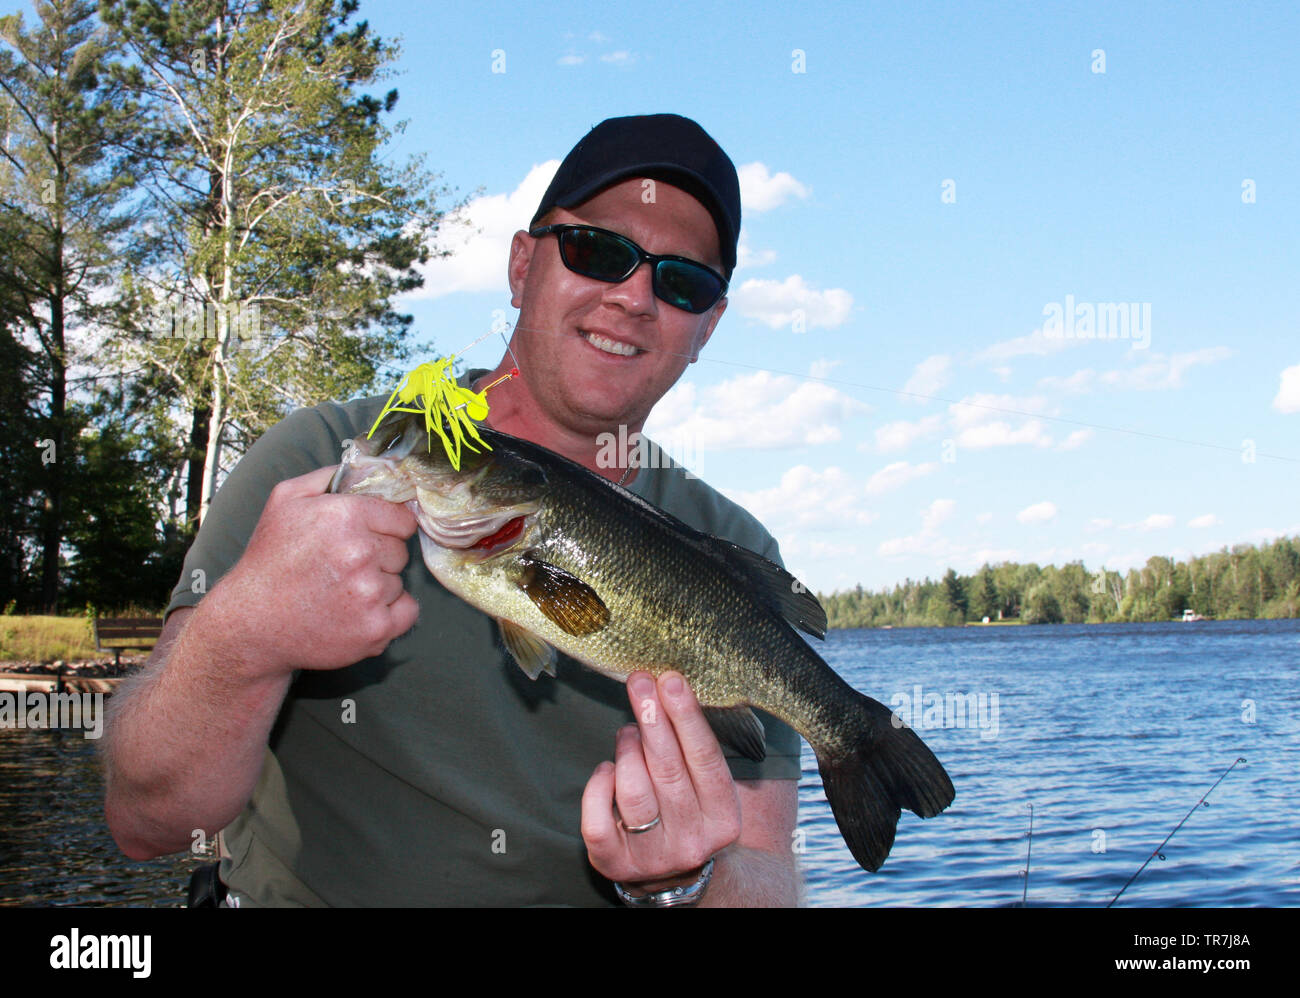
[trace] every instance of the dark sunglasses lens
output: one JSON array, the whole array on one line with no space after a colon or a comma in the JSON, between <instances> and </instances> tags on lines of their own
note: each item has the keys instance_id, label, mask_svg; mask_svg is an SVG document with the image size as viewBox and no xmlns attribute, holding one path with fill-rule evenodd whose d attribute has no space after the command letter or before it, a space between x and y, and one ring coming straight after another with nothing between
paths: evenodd
<instances>
[{"instance_id":1,"label":"dark sunglasses lens","mask_svg":"<svg viewBox=\"0 0 1300 998\"><path fill-rule=\"evenodd\" d=\"M639 261L634 249L617 238L608 234L586 229L575 229L560 232L560 241L563 260L568 267L585 276L608 282L622 281L633 270Z\"/></svg>"},{"instance_id":2,"label":"dark sunglasses lens","mask_svg":"<svg viewBox=\"0 0 1300 998\"><path fill-rule=\"evenodd\" d=\"M656 269L655 293L662 299L672 305L697 314L704 311L716 302L721 292L721 283L716 275L697 265L680 261L665 260L659 262Z\"/></svg>"}]
</instances>

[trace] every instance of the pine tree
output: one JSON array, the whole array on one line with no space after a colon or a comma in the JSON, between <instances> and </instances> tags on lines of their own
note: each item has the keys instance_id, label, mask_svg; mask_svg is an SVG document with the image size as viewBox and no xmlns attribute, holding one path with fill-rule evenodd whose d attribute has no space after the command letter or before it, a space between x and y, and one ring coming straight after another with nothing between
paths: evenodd
<instances>
[{"instance_id":1,"label":"pine tree","mask_svg":"<svg viewBox=\"0 0 1300 998\"><path fill-rule=\"evenodd\" d=\"M70 410L70 374L79 358L73 333L92 327L101 314L94 293L112 280L121 260L120 240L129 223L123 200L134 184L118 146L133 114L119 89L104 75L112 45L95 21L95 4L79 0L51 0L34 5L40 24L28 31L20 14L0 19L0 99L6 131L0 157L0 229L6 242L5 268L1 275L12 320L32 346L37 362L36 381L44 398L37 431L49 444L42 461L40 545L42 570L40 602L47 613L58 609L60 554L65 532L66 458L75 442L70 430L77 418Z\"/></svg>"}]
</instances>

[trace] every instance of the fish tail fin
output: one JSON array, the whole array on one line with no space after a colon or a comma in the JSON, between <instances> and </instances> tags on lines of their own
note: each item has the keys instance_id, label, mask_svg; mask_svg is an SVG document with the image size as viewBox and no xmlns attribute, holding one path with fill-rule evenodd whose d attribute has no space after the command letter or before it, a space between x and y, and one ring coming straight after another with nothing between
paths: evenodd
<instances>
[{"instance_id":1,"label":"fish tail fin","mask_svg":"<svg viewBox=\"0 0 1300 998\"><path fill-rule=\"evenodd\" d=\"M869 722L856 741L842 746L815 748L827 798L841 832L855 859L870 873L879 869L891 850L902 807L924 818L933 817L950 805L956 795L952 782L941 764L917 734L880 703L863 696L869 703Z\"/></svg>"}]
</instances>

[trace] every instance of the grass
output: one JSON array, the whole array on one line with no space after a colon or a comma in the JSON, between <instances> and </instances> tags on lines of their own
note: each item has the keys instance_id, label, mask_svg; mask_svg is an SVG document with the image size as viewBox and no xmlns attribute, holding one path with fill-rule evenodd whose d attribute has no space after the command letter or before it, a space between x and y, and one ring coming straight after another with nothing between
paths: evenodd
<instances>
[{"instance_id":1,"label":"grass","mask_svg":"<svg viewBox=\"0 0 1300 998\"><path fill-rule=\"evenodd\" d=\"M31 661L48 663L56 660L99 659L106 654L95 650L90 621L84 613L73 616L28 616L8 615L0 616L0 661ZM145 611L131 615L150 616L162 616L156 611Z\"/></svg>"}]
</instances>

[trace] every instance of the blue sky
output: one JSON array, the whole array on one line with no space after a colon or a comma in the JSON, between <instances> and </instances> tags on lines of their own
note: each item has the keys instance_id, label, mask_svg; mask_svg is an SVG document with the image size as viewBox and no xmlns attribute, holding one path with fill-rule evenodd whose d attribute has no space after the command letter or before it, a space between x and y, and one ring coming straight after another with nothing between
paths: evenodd
<instances>
[{"instance_id":1,"label":"blue sky","mask_svg":"<svg viewBox=\"0 0 1300 998\"><path fill-rule=\"evenodd\" d=\"M906 4L445 4L363 0L359 16L403 47L393 80L405 126L384 153L395 161L421 154L466 203L461 223L445 225L440 244L456 254L426 270L426 289L403 302L430 354L457 350L513 314L504 275L509 236L527 223L558 161L588 128L610 115L672 111L696 118L740 167L744 208L741 255L726 314L703 355L653 414L648 431L717 488L749 507L779 539L787 565L817 590L883 585L1009 559L1127 570L1155 553L1178 557L1300 532L1300 175L1300 15L1291 4ZM1141 334L1096 339L1048 335L1053 309L1116 318L1113 306L1132 304ZM465 356L474 367L497 361L500 340L489 340Z\"/></svg>"},{"instance_id":2,"label":"blue sky","mask_svg":"<svg viewBox=\"0 0 1300 998\"><path fill-rule=\"evenodd\" d=\"M426 289L405 304L437 351L457 350L512 312L504 275L508 236L528 221L556 163L588 127L611 115L672 111L696 118L727 150L742 172L743 252L724 319L704 355L654 413L648 429L711 483L750 508L777 535L787 564L817 590L879 586L1005 559L1126 569L1157 553L1180 557L1300 531L1300 333L1295 296L1300 284L1299 14L1284 5L893 6L752 4L564 5L464 4L455 9L372 1L360 11L382 35L402 36L398 112L409 122L390 155L421 154L464 197L473 228L447 228L453 261L428 268ZM1116 321L1108 305L1131 305L1139 326L1104 339L1048 335L1054 309ZM466 359L489 367L500 352L489 340Z\"/></svg>"}]
</instances>

